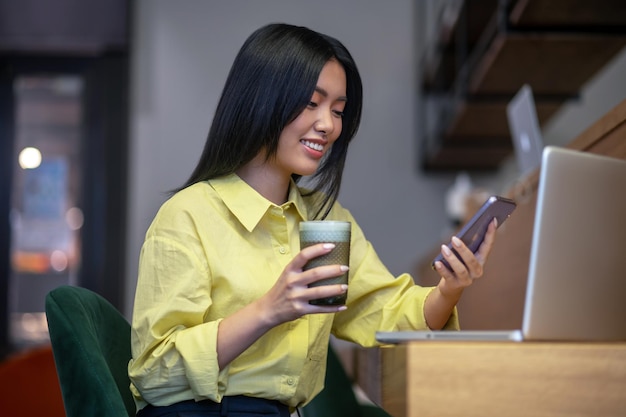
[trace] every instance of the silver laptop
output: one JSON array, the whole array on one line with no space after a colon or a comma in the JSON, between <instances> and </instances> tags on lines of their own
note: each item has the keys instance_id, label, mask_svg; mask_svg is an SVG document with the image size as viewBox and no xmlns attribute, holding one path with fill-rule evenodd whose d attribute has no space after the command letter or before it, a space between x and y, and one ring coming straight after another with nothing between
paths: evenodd
<instances>
[{"instance_id":1,"label":"silver laptop","mask_svg":"<svg viewBox=\"0 0 626 417\"><path fill-rule=\"evenodd\" d=\"M507 106L507 117L514 147L514 152L521 177L525 177L539 167L541 163L543 149L544 145L536 110L532 89L528 84L524 84Z\"/></svg>"},{"instance_id":2,"label":"silver laptop","mask_svg":"<svg viewBox=\"0 0 626 417\"><path fill-rule=\"evenodd\" d=\"M603 341L626 340L626 240L626 160L549 146L544 149L541 168L522 329L509 331L425 331L377 332L376 339L384 343L395 343L417 340L490 340Z\"/></svg>"}]
</instances>

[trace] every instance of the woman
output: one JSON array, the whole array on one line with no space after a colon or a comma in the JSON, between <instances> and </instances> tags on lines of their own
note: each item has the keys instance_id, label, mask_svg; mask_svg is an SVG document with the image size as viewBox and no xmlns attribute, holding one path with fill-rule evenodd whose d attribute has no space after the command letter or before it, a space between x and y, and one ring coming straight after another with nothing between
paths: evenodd
<instances>
[{"instance_id":1,"label":"woman","mask_svg":"<svg viewBox=\"0 0 626 417\"><path fill-rule=\"evenodd\" d=\"M131 387L141 416L173 416L182 410L204 415L289 415L290 410L308 403L323 387L326 353L330 334L366 346L375 346L375 330L459 328L455 308L464 288L482 274L482 266L494 241L495 223L491 225L485 240L475 257L457 238L452 239L461 260L445 247L441 250L452 269L436 264L442 280L433 289L416 286L408 273L394 278L380 261L349 211L336 202L349 143L357 131L361 117L362 89L359 73L347 49L337 40L302 27L273 23L254 32L243 45L228 76L200 161L188 181L161 207L146 235L141 255L132 329ZM318 244L299 251L298 222L313 219L346 220L352 223L349 294L346 306L315 306L308 300L346 293L347 285L308 287L311 282L343 274L348 267L339 264L302 271L306 261L332 251L332 244ZM307 191L297 185L302 176L310 178Z\"/></svg>"}]
</instances>

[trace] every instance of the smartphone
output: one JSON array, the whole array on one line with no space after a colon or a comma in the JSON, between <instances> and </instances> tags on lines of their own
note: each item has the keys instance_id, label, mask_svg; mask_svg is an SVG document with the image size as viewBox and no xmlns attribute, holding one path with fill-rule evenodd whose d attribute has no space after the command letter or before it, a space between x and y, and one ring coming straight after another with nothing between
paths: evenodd
<instances>
[{"instance_id":1,"label":"smartphone","mask_svg":"<svg viewBox=\"0 0 626 417\"><path fill-rule=\"evenodd\" d=\"M516 203L510 199L498 196L491 196L486 201L470 220L463 227L456 236L463 241L470 250L475 254L484 239L489 224L495 218L497 219L498 227L500 227L516 208ZM443 257L444 256L440 253L432 262L432 268L435 269L435 262L440 261L448 268L451 269L448 263ZM463 261L449 242L448 246L458 258Z\"/></svg>"}]
</instances>

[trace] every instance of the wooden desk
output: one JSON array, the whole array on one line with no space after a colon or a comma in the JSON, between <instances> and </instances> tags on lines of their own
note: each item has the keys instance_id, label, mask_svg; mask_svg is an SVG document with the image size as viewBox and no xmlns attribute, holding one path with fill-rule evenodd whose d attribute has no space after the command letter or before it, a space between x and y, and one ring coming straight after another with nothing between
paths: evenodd
<instances>
[{"instance_id":1,"label":"wooden desk","mask_svg":"<svg viewBox=\"0 0 626 417\"><path fill-rule=\"evenodd\" d=\"M596 417L626 416L626 343L452 342L436 342L426 341L372 349L364 349L359 353L361 362L364 354L379 363L380 392L365 392L373 399L377 399L380 405L395 417L469 417L473 416L524 417L562 416L573 417L591 416ZM372 375L358 374L358 378L372 378Z\"/></svg>"}]
</instances>

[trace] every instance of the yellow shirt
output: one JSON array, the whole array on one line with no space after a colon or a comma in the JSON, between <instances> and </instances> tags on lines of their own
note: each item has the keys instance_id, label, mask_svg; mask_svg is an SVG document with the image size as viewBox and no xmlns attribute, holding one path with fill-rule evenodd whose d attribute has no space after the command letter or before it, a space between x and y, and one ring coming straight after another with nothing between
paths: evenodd
<instances>
[{"instance_id":1,"label":"yellow shirt","mask_svg":"<svg viewBox=\"0 0 626 417\"><path fill-rule=\"evenodd\" d=\"M222 396L243 395L278 400L292 407L301 406L311 400L323 387L327 347L331 331L337 337L366 346L375 346L375 330L399 330L427 328L423 311L423 302L432 288L417 287L408 273L395 278L385 267L349 212L336 203L327 219L352 221L351 248L347 310L336 314L314 314L274 327L220 372L215 348L219 321L260 297L272 287L284 268L299 251L298 223L309 216L311 209L310 197L303 198L295 183L291 185L288 201L280 206L270 203L236 175L226 177L195 184L179 192L163 204L147 232L141 252L132 324L132 359L128 366L131 386L138 408L143 408L147 402L159 406L191 399L221 401ZM446 327L458 328L456 310Z\"/></svg>"}]
</instances>

